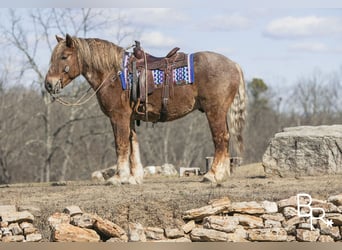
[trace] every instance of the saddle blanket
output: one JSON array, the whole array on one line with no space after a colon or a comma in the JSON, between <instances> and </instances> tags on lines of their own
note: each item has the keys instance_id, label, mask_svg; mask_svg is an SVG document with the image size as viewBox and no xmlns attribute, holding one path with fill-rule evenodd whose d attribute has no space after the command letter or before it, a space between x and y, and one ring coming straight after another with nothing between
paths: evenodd
<instances>
[{"instance_id":1,"label":"saddle blanket","mask_svg":"<svg viewBox=\"0 0 342 250\"><path fill-rule=\"evenodd\" d=\"M173 71L173 81L176 85L185 84L192 84L194 81L194 54L188 54L187 57L187 66L176 68ZM128 71L128 67L129 59L131 55L131 54L126 53L123 59L123 69L120 73L120 78L123 90L131 89L133 80L133 74ZM154 84L158 86L164 83L165 78L165 74L163 70L155 69L157 70L152 70L152 72Z\"/></svg>"}]
</instances>

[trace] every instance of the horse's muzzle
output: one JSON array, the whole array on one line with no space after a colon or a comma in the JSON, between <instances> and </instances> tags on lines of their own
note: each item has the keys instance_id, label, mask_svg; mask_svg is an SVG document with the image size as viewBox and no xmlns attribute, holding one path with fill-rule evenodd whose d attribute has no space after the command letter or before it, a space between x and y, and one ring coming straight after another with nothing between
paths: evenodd
<instances>
[{"instance_id":1,"label":"horse's muzzle","mask_svg":"<svg viewBox=\"0 0 342 250\"><path fill-rule=\"evenodd\" d=\"M60 91L62 87L61 80L62 79L58 79L57 81L52 79L46 78L45 83L45 87L48 92L52 94L58 94Z\"/></svg>"}]
</instances>

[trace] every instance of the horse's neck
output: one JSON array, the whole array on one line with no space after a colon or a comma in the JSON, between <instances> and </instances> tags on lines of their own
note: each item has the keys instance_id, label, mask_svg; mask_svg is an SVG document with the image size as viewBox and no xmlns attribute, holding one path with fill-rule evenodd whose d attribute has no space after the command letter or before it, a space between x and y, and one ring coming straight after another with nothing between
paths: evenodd
<instances>
[{"instance_id":1,"label":"horse's neck","mask_svg":"<svg viewBox=\"0 0 342 250\"><path fill-rule=\"evenodd\" d=\"M92 87L93 89L97 89L102 83L104 81L108 78L110 74L116 70L115 63L113 63L113 67L103 66L95 66L94 63L87 58L88 59L83 58L81 61L82 74L86 79Z\"/></svg>"},{"instance_id":2,"label":"horse's neck","mask_svg":"<svg viewBox=\"0 0 342 250\"><path fill-rule=\"evenodd\" d=\"M93 72L87 71L82 74L88 82L92 87L94 89L95 89L104 81L105 77L103 73L102 74L99 72Z\"/></svg>"},{"instance_id":3,"label":"horse's neck","mask_svg":"<svg viewBox=\"0 0 342 250\"><path fill-rule=\"evenodd\" d=\"M107 79L108 79L111 74L114 74L120 70L120 65L118 65L114 66L117 63L113 63L113 68L104 67L100 67L100 69L96 67L93 66L91 62L88 62L83 60L82 65L82 71L81 73L89 83L92 87L94 89L95 89L100 85ZM119 60L122 61L122 60L123 59Z\"/></svg>"}]
</instances>

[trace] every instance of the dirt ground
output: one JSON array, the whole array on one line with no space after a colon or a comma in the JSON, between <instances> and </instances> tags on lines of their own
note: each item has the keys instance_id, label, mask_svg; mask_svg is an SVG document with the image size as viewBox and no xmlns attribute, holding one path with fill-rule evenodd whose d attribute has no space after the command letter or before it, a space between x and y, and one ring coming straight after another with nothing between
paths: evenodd
<instances>
[{"instance_id":1,"label":"dirt ground","mask_svg":"<svg viewBox=\"0 0 342 250\"><path fill-rule=\"evenodd\" d=\"M260 201L264 200L275 201L293 196L300 192L309 193L313 198L324 199L331 195L342 193L342 175L292 178L265 177L260 163L238 167L235 173L227 182L220 186L201 182L202 177L198 176L188 177L147 177L142 185L123 185L119 187L109 186L84 181L80 182L45 183L16 184L0 186L0 205L32 205L41 208L41 216L36 218L35 224L43 234L44 240L49 241L50 231L47 224L47 218L55 212L62 212L65 207L71 205L78 205L86 212L97 214L116 223L127 230L127 221L138 222L145 226L170 227L176 227L184 224L181 218L182 211L206 205L209 200L228 196L233 201L249 201L253 200Z\"/></svg>"}]
</instances>

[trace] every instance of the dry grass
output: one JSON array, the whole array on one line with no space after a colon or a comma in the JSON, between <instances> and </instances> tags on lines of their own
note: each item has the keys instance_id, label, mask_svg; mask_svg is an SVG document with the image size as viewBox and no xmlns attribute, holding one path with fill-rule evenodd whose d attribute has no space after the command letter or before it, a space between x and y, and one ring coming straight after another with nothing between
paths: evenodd
<instances>
[{"instance_id":1,"label":"dry grass","mask_svg":"<svg viewBox=\"0 0 342 250\"><path fill-rule=\"evenodd\" d=\"M209 200L225 196L229 196L234 201L266 200L277 201L295 195L300 192L310 193L314 198L325 199L331 195L342 193L341 175L314 177L288 178L265 178L261 164L251 164L239 167L227 182L218 187L209 183L201 183L201 177L185 177L161 178L151 177L146 179L143 185L135 186L124 185L120 187L106 186L89 182L66 182L59 185L48 183L16 184L0 187L0 204L33 205L41 208L42 214L35 222L37 226L43 233L45 241L49 239L50 233L47 223L47 218L55 212L63 210L66 206L74 204L79 206L86 212L95 213L116 223L124 228L127 228L127 222L132 221L139 222L145 226L176 227L182 224L181 213L186 210L206 205Z\"/></svg>"}]
</instances>

